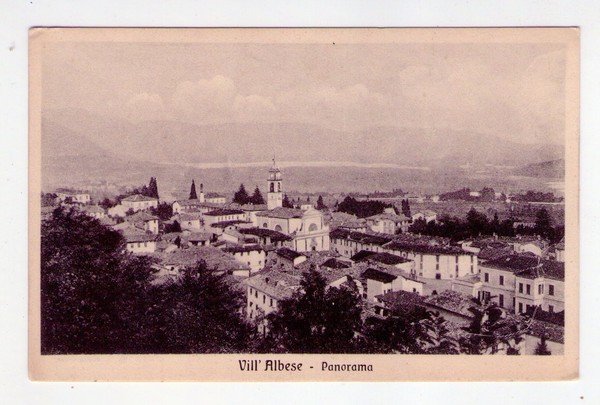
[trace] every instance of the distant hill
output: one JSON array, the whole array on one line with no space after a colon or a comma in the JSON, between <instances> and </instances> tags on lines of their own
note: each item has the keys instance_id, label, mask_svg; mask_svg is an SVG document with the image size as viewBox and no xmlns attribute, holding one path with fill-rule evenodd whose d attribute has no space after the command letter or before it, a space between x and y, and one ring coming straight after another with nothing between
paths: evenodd
<instances>
[{"instance_id":1,"label":"distant hill","mask_svg":"<svg viewBox=\"0 0 600 405\"><path fill-rule=\"evenodd\" d=\"M515 174L523 176L546 178L564 178L565 174L565 163L564 159L558 159L556 160L546 161L539 163L530 164L519 168L515 170Z\"/></svg>"},{"instance_id":2,"label":"distant hill","mask_svg":"<svg viewBox=\"0 0 600 405\"><path fill-rule=\"evenodd\" d=\"M376 127L361 131L349 132L336 131L305 123L231 123L215 125L200 125L171 121L156 121L133 124L128 121L104 117L77 110L53 110L45 112L44 117L62 127L75 131L108 152L124 158L157 162L218 163L268 161L273 154L281 161L343 161L359 163L384 163L408 166L447 167L457 167L466 163L521 166L537 160L552 160L560 157L563 147L555 145L525 145L512 142L493 136L470 132L436 129ZM49 132L43 135L50 140L57 133Z\"/></svg>"}]
</instances>

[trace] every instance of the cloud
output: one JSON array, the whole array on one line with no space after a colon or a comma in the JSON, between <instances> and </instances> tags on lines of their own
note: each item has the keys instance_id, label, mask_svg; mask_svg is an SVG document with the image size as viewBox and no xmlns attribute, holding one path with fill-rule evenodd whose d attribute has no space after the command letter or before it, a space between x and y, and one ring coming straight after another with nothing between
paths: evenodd
<instances>
[{"instance_id":1,"label":"cloud","mask_svg":"<svg viewBox=\"0 0 600 405\"><path fill-rule=\"evenodd\" d=\"M196 81L187 81L179 83L176 88L171 99L171 108L174 116L178 117L186 121L202 123L203 122L223 122L232 118L232 109L236 94L236 90L234 82L229 78L219 75L208 80L204 79Z\"/></svg>"},{"instance_id":2,"label":"cloud","mask_svg":"<svg viewBox=\"0 0 600 405\"><path fill-rule=\"evenodd\" d=\"M124 107L123 113L127 119L133 122L139 122L151 120L160 120L168 117L162 98L158 94L140 93L129 98Z\"/></svg>"}]
</instances>

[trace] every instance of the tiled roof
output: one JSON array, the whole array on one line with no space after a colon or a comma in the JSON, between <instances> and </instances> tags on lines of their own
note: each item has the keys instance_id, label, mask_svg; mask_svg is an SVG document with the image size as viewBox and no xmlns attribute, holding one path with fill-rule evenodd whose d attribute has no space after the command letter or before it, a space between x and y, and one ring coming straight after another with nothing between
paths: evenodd
<instances>
[{"instance_id":1,"label":"tiled roof","mask_svg":"<svg viewBox=\"0 0 600 405\"><path fill-rule=\"evenodd\" d=\"M211 224L211 227L220 228L226 228L232 225L243 224L248 224L252 223L247 221L241 220L231 220L227 221L222 221Z\"/></svg>"},{"instance_id":2,"label":"tiled roof","mask_svg":"<svg viewBox=\"0 0 600 405\"><path fill-rule=\"evenodd\" d=\"M129 230L127 229L122 232L125 239L127 243L145 242L154 241L157 239L157 235L141 232L137 232L133 230Z\"/></svg>"},{"instance_id":3,"label":"tiled roof","mask_svg":"<svg viewBox=\"0 0 600 405\"><path fill-rule=\"evenodd\" d=\"M161 262L166 265L189 266L194 266L201 260L205 261L209 269L219 271L227 271L234 270L249 269L248 266L239 262L231 255L215 247L209 246L202 247L191 247L187 249L181 249L161 256Z\"/></svg>"},{"instance_id":4,"label":"tiled roof","mask_svg":"<svg viewBox=\"0 0 600 405\"><path fill-rule=\"evenodd\" d=\"M512 272L521 277L534 279L533 278L545 277L557 280L564 281L564 263L540 259L534 256L522 254L518 255L515 254L484 263L482 266Z\"/></svg>"},{"instance_id":5,"label":"tiled roof","mask_svg":"<svg viewBox=\"0 0 600 405\"><path fill-rule=\"evenodd\" d=\"M384 303L392 311L399 306L406 305L406 304L413 305L422 305L424 297L423 297L418 294L413 292L401 291L391 291L381 295L377 295L375 298Z\"/></svg>"},{"instance_id":6,"label":"tiled roof","mask_svg":"<svg viewBox=\"0 0 600 405\"><path fill-rule=\"evenodd\" d=\"M274 271L269 271L271 272L260 273L246 279L245 283L249 286L266 294L278 300L287 299L291 297L300 287L300 283L301 277L296 275L291 275L284 272Z\"/></svg>"},{"instance_id":7,"label":"tiled roof","mask_svg":"<svg viewBox=\"0 0 600 405\"><path fill-rule=\"evenodd\" d=\"M419 253L430 254L457 255L474 255L474 253L466 251L456 246L440 245L433 245L417 244L409 243L398 241L392 241L384 247L393 250L407 251Z\"/></svg>"},{"instance_id":8,"label":"tiled roof","mask_svg":"<svg viewBox=\"0 0 600 405\"><path fill-rule=\"evenodd\" d=\"M208 192L206 193L205 194L205 198L224 198L226 197L218 193L214 192Z\"/></svg>"},{"instance_id":9,"label":"tiled roof","mask_svg":"<svg viewBox=\"0 0 600 405\"><path fill-rule=\"evenodd\" d=\"M223 251L230 253L246 253L256 251L263 251L262 247L258 245L254 245L244 246L237 245L235 246L229 246L223 249Z\"/></svg>"},{"instance_id":10,"label":"tiled roof","mask_svg":"<svg viewBox=\"0 0 600 405\"><path fill-rule=\"evenodd\" d=\"M215 209L215 210L208 212L203 215L208 216L216 216L235 215L244 214L244 211L233 209Z\"/></svg>"},{"instance_id":11,"label":"tiled roof","mask_svg":"<svg viewBox=\"0 0 600 405\"><path fill-rule=\"evenodd\" d=\"M366 218L366 220L387 220L395 222L402 222L409 221L412 219L403 215L399 215L388 213L381 213L383 214L379 214L371 216Z\"/></svg>"},{"instance_id":12,"label":"tiled roof","mask_svg":"<svg viewBox=\"0 0 600 405\"><path fill-rule=\"evenodd\" d=\"M321 266L334 269L340 269L349 268L350 266L349 264L334 258L330 258L321 264Z\"/></svg>"},{"instance_id":13,"label":"tiled roof","mask_svg":"<svg viewBox=\"0 0 600 405\"><path fill-rule=\"evenodd\" d=\"M357 261L362 261L366 260L368 261L372 261L388 265L395 265L403 263L410 262L411 260L392 254L385 252L376 253L370 252L374 254L364 254L362 258L356 258L360 253L365 251L362 251L353 256L352 260Z\"/></svg>"},{"instance_id":14,"label":"tiled roof","mask_svg":"<svg viewBox=\"0 0 600 405\"><path fill-rule=\"evenodd\" d=\"M252 228L242 228L237 231L241 233L253 235L260 237L269 237L273 241L287 241L292 239L291 237L280 232L272 230L265 228L260 228L254 227Z\"/></svg>"},{"instance_id":15,"label":"tiled roof","mask_svg":"<svg viewBox=\"0 0 600 405\"><path fill-rule=\"evenodd\" d=\"M372 268L368 268L362 275L363 278L378 281L384 283L390 283L396 279L397 279L397 276L392 275L382 271Z\"/></svg>"},{"instance_id":16,"label":"tiled roof","mask_svg":"<svg viewBox=\"0 0 600 405\"><path fill-rule=\"evenodd\" d=\"M139 194L135 194L127 197L122 200L122 201L133 202L152 201L157 201L157 199Z\"/></svg>"},{"instance_id":17,"label":"tiled roof","mask_svg":"<svg viewBox=\"0 0 600 405\"><path fill-rule=\"evenodd\" d=\"M199 221L202 217L202 215L198 213L182 213L178 215L179 220L182 221Z\"/></svg>"},{"instance_id":18,"label":"tiled roof","mask_svg":"<svg viewBox=\"0 0 600 405\"><path fill-rule=\"evenodd\" d=\"M91 205L93 206L84 206L83 205L82 210L88 213L104 213L105 211L102 207L95 205Z\"/></svg>"},{"instance_id":19,"label":"tiled roof","mask_svg":"<svg viewBox=\"0 0 600 405\"><path fill-rule=\"evenodd\" d=\"M257 216L265 217L286 219L295 218L302 218L304 212L299 209L278 207L272 210L268 210L257 212Z\"/></svg>"},{"instance_id":20,"label":"tiled roof","mask_svg":"<svg viewBox=\"0 0 600 405\"><path fill-rule=\"evenodd\" d=\"M284 258L292 261L297 258L304 255L291 249L287 248L280 248L276 250L276 254Z\"/></svg>"},{"instance_id":21,"label":"tiled roof","mask_svg":"<svg viewBox=\"0 0 600 405\"><path fill-rule=\"evenodd\" d=\"M428 296L424 300L425 304L447 310L461 315L470 317L473 315L469 310L469 308L475 305L471 296L454 291L449 290L445 290L437 294Z\"/></svg>"},{"instance_id":22,"label":"tiled roof","mask_svg":"<svg viewBox=\"0 0 600 405\"><path fill-rule=\"evenodd\" d=\"M393 238L392 236L376 235L365 233L352 231L339 228L330 232L330 238L335 239L345 239L354 241L365 244L383 245L391 241Z\"/></svg>"},{"instance_id":23,"label":"tiled roof","mask_svg":"<svg viewBox=\"0 0 600 405\"><path fill-rule=\"evenodd\" d=\"M152 215L146 212L142 211L138 211L138 212L126 217L126 221L134 223L139 222L146 222L156 220L158 220L158 217Z\"/></svg>"},{"instance_id":24,"label":"tiled roof","mask_svg":"<svg viewBox=\"0 0 600 405\"><path fill-rule=\"evenodd\" d=\"M204 233L191 233L187 238L189 242L194 242L209 241L211 237L210 234Z\"/></svg>"}]
</instances>

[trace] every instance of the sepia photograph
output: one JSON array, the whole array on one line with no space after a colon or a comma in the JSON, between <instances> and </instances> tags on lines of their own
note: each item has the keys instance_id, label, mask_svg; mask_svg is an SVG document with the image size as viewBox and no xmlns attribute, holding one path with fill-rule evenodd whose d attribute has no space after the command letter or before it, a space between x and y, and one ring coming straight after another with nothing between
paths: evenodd
<instances>
[{"instance_id":1,"label":"sepia photograph","mask_svg":"<svg viewBox=\"0 0 600 405\"><path fill-rule=\"evenodd\" d=\"M578 365L579 31L573 28L421 29L156 29L35 28L30 31L30 333L30 372L33 379L210 380L534 380L576 378Z\"/></svg>"}]
</instances>

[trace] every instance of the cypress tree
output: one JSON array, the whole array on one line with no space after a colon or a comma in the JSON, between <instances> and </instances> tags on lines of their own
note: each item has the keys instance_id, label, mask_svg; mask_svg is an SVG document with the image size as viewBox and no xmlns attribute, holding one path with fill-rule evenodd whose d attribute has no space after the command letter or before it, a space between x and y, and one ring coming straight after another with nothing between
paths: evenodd
<instances>
[{"instance_id":1,"label":"cypress tree","mask_svg":"<svg viewBox=\"0 0 600 405\"><path fill-rule=\"evenodd\" d=\"M191 186L190 195L189 194L189 199L192 200L198 199L196 191L195 182L193 179Z\"/></svg>"}]
</instances>

